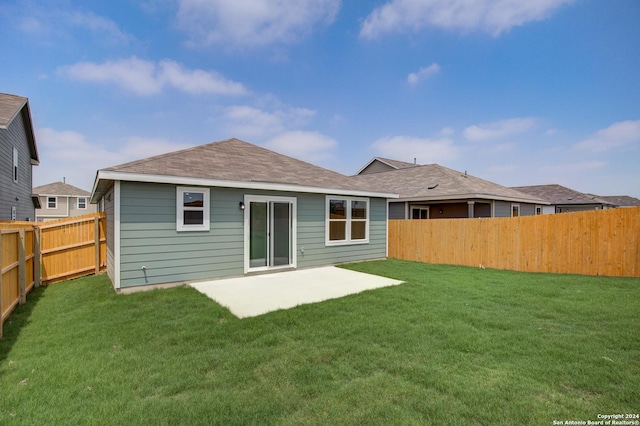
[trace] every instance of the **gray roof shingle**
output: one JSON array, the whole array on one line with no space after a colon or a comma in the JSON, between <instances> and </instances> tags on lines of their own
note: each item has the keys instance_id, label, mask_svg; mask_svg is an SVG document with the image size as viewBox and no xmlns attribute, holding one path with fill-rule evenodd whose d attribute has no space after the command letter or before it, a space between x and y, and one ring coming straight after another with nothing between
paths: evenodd
<instances>
[{"instance_id":1,"label":"gray roof shingle","mask_svg":"<svg viewBox=\"0 0 640 426\"><path fill-rule=\"evenodd\" d=\"M572 189L556 184L550 184L548 185L538 185L513 187L513 189L535 196L555 205L571 205L594 204L612 204L594 195L588 195Z\"/></svg>"},{"instance_id":2,"label":"gray roof shingle","mask_svg":"<svg viewBox=\"0 0 640 426\"><path fill-rule=\"evenodd\" d=\"M52 183L36 187L33 188L32 192L37 195L62 196L72 196L87 197L91 194L89 192L68 184L61 182Z\"/></svg>"},{"instance_id":3,"label":"gray roof shingle","mask_svg":"<svg viewBox=\"0 0 640 426\"><path fill-rule=\"evenodd\" d=\"M381 190L399 193L401 199L414 199L437 200L473 198L509 200L536 203L543 201L538 198L498 184L436 164L414 165L396 170L353 176L358 180L369 185L373 185Z\"/></svg>"},{"instance_id":4,"label":"gray roof shingle","mask_svg":"<svg viewBox=\"0 0 640 426\"><path fill-rule=\"evenodd\" d=\"M209 180L291 185L295 186L359 191L382 192L375 187L341 174L255 145L236 139L228 139L123 164L103 169L99 172L111 172ZM93 201L96 197L96 189L94 189ZM97 190L102 190L96 186Z\"/></svg>"}]
</instances>

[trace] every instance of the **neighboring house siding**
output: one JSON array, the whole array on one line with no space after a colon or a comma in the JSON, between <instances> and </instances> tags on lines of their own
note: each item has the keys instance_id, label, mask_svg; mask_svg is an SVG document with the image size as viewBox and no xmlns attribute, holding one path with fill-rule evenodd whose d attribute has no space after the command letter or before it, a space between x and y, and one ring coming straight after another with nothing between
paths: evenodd
<instances>
[{"instance_id":1,"label":"neighboring house siding","mask_svg":"<svg viewBox=\"0 0 640 426\"><path fill-rule=\"evenodd\" d=\"M297 268L385 257L386 253L386 199L370 199L370 244L325 247L325 195L259 191L212 187L210 194L210 232L176 232L176 185L121 182L120 203L120 224L121 288L153 284L209 279L244 274L244 212L237 206L246 194L297 197ZM304 256L300 251L303 246L305 250ZM146 266L146 273L141 269Z\"/></svg>"},{"instance_id":2,"label":"neighboring house siding","mask_svg":"<svg viewBox=\"0 0 640 426\"><path fill-rule=\"evenodd\" d=\"M70 196L62 195L58 196L52 195L42 195L39 197L42 208L36 210L36 217L40 220L53 220L62 218L78 216L97 212L97 205L89 203L90 195L85 196L86 202L86 209L78 209L78 199L83 197ZM57 209L48 209L48 198L53 197L57 198Z\"/></svg>"},{"instance_id":3,"label":"neighboring house siding","mask_svg":"<svg viewBox=\"0 0 640 426\"><path fill-rule=\"evenodd\" d=\"M16 220L35 220L35 211L31 197L32 179L32 166L30 160L31 156L26 138L26 131L22 114L18 113L6 129L0 129L0 220L11 220L11 207L16 207ZM13 147L17 148L19 165L18 170L18 183L13 181Z\"/></svg>"},{"instance_id":4,"label":"neighboring house siding","mask_svg":"<svg viewBox=\"0 0 640 426\"><path fill-rule=\"evenodd\" d=\"M390 202L389 205L389 219L405 219L405 209L406 207L404 202Z\"/></svg>"},{"instance_id":5,"label":"neighboring house siding","mask_svg":"<svg viewBox=\"0 0 640 426\"><path fill-rule=\"evenodd\" d=\"M511 202L497 201L495 201L494 206L494 217L511 217Z\"/></svg>"},{"instance_id":6,"label":"neighboring house siding","mask_svg":"<svg viewBox=\"0 0 640 426\"><path fill-rule=\"evenodd\" d=\"M535 215L535 205L521 203L520 206L520 215L523 216L530 216Z\"/></svg>"},{"instance_id":7,"label":"neighboring house siding","mask_svg":"<svg viewBox=\"0 0 640 426\"><path fill-rule=\"evenodd\" d=\"M359 173L360 174L368 174L373 173L384 172L392 170L394 170L394 168L390 166L379 161L374 161L368 166Z\"/></svg>"}]
</instances>

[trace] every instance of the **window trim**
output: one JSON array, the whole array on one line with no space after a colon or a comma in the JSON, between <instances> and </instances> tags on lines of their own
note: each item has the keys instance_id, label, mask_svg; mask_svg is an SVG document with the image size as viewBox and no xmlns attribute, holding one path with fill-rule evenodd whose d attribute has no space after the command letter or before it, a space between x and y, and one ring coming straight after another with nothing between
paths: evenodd
<instances>
[{"instance_id":1,"label":"window trim","mask_svg":"<svg viewBox=\"0 0 640 426\"><path fill-rule=\"evenodd\" d=\"M429 206L414 205L410 205L410 215L409 219L414 220L426 220L430 219L430 211ZM413 214L416 210L420 212L425 211L426 211L426 218L424 219L420 218L416 219L413 218ZM421 216L421 215L422 214L418 215Z\"/></svg>"},{"instance_id":2,"label":"window trim","mask_svg":"<svg viewBox=\"0 0 640 426\"><path fill-rule=\"evenodd\" d=\"M13 161L12 174L12 178L14 183L18 183L19 169L19 155L17 147L13 147Z\"/></svg>"},{"instance_id":3,"label":"window trim","mask_svg":"<svg viewBox=\"0 0 640 426\"><path fill-rule=\"evenodd\" d=\"M80 210L85 210L88 208L88 204L87 197L77 197L77 209ZM80 202L80 200L84 200L84 207L81 207Z\"/></svg>"},{"instance_id":4,"label":"window trim","mask_svg":"<svg viewBox=\"0 0 640 426\"><path fill-rule=\"evenodd\" d=\"M210 188L198 187L190 187L176 186L176 229L178 232L193 231L210 231ZM185 208L183 204L184 194L190 192L203 193L203 208L192 208L194 207ZM203 223L196 225L184 225L184 211L199 211L203 210Z\"/></svg>"},{"instance_id":5,"label":"window trim","mask_svg":"<svg viewBox=\"0 0 640 426\"><path fill-rule=\"evenodd\" d=\"M371 215L371 204L369 198L332 195L327 195L325 199L325 246L336 246L347 245L368 244L369 242L369 238ZM334 219L333 221L345 221L345 240L330 240L330 225L332 221L330 215L330 204L332 200L337 200L346 201L347 210L346 215L346 219ZM352 203L353 201L366 202L366 219L352 219ZM365 238L355 240L351 239L352 222L365 222Z\"/></svg>"},{"instance_id":6,"label":"window trim","mask_svg":"<svg viewBox=\"0 0 640 426\"><path fill-rule=\"evenodd\" d=\"M516 203L512 203L511 206L511 217L521 217L520 204ZM517 215L514 216L514 211L517 210Z\"/></svg>"},{"instance_id":7,"label":"window trim","mask_svg":"<svg viewBox=\"0 0 640 426\"><path fill-rule=\"evenodd\" d=\"M58 197L54 196L47 196L46 199L46 208L50 210L54 210L58 209ZM49 203L51 199L53 199L54 205L52 208Z\"/></svg>"}]
</instances>

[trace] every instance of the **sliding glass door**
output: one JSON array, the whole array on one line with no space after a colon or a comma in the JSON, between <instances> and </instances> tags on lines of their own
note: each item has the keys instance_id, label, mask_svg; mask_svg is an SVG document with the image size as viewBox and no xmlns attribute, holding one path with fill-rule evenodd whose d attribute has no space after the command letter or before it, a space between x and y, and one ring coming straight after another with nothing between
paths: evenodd
<instances>
[{"instance_id":1,"label":"sliding glass door","mask_svg":"<svg viewBox=\"0 0 640 426\"><path fill-rule=\"evenodd\" d=\"M296 199L289 197L270 197L252 196L246 195L245 200L245 268L247 272L252 271L283 267L295 267L295 215Z\"/></svg>"}]
</instances>

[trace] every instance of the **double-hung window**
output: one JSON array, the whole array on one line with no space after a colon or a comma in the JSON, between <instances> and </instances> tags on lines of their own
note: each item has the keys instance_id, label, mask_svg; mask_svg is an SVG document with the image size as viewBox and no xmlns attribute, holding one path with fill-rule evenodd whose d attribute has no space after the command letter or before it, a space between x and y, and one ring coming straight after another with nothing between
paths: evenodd
<instances>
[{"instance_id":1,"label":"double-hung window","mask_svg":"<svg viewBox=\"0 0 640 426\"><path fill-rule=\"evenodd\" d=\"M77 200L77 209L81 210L86 209L87 209L87 198L81 197L80 196Z\"/></svg>"},{"instance_id":2,"label":"double-hung window","mask_svg":"<svg viewBox=\"0 0 640 426\"><path fill-rule=\"evenodd\" d=\"M47 209L57 209L57 197L47 197Z\"/></svg>"},{"instance_id":3,"label":"double-hung window","mask_svg":"<svg viewBox=\"0 0 640 426\"><path fill-rule=\"evenodd\" d=\"M360 244L369 242L369 199L365 198L360 198L336 196L327 196L326 201L326 245Z\"/></svg>"},{"instance_id":4,"label":"double-hung window","mask_svg":"<svg viewBox=\"0 0 640 426\"><path fill-rule=\"evenodd\" d=\"M210 228L210 211L209 207L210 203L209 199L210 193L209 188L189 187L177 187L177 197L176 226L177 231L208 231Z\"/></svg>"}]
</instances>

